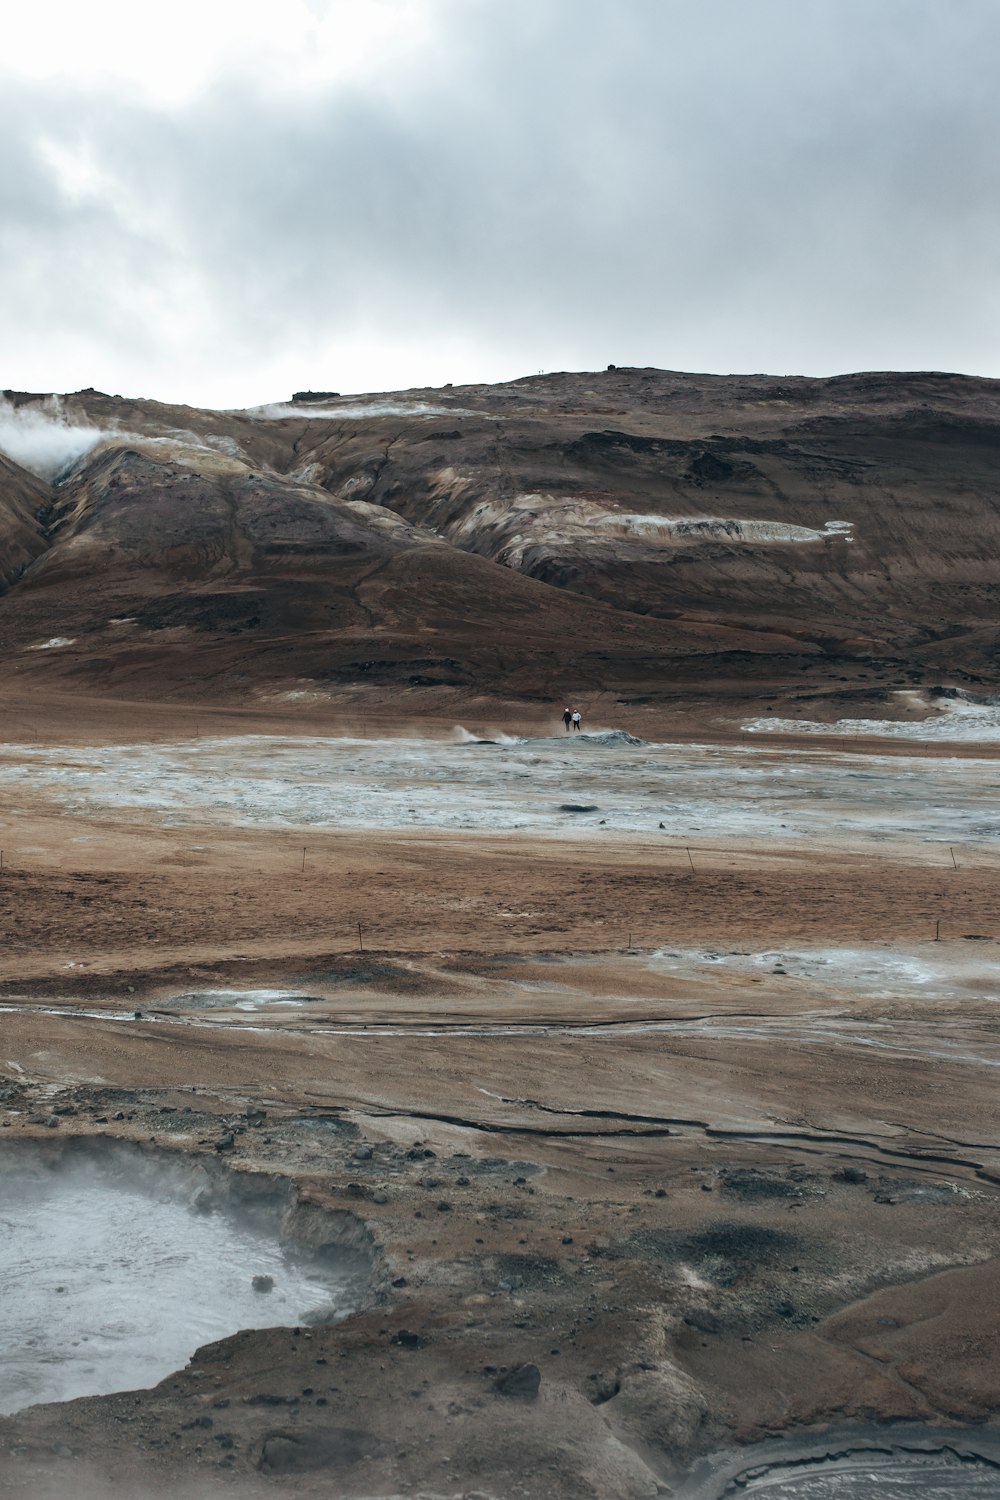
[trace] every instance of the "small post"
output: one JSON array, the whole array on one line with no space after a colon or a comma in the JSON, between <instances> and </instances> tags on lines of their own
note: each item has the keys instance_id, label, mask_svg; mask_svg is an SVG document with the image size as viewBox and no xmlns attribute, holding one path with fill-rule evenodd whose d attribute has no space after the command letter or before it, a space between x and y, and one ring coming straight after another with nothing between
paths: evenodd
<instances>
[{"instance_id":1,"label":"small post","mask_svg":"<svg viewBox=\"0 0 1000 1500\"><path fill-rule=\"evenodd\" d=\"M362 933L362 925L360 921L357 923L358 935L359 951L364 952Z\"/></svg>"},{"instance_id":2,"label":"small post","mask_svg":"<svg viewBox=\"0 0 1000 1500\"><path fill-rule=\"evenodd\" d=\"M951 855L953 866L957 871L957 867L958 868L953 847L949 846L949 851Z\"/></svg>"},{"instance_id":3,"label":"small post","mask_svg":"<svg viewBox=\"0 0 1000 1500\"><path fill-rule=\"evenodd\" d=\"M304 873L306 853L306 849L304 846L302 852L302 858L301 869Z\"/></svg>"},{"instance_id":4,"label":"small post","mask_svg":"<svg viewBox=\"0 0 1000 1500\"><path fill-rule=\"evenodd\" d=\"M694 866L690 848L686 848L686 852L688 856L689 861L692 873L696 872Z\"/></svg>"},{"instance_id":5,"label":"small post","mask_svg":"<svg viewBox=\"0 0 1000 1500\"><path fill-rule=\"evenodd\" d=\"M936 920L935 942L940 941L940 918Z\"/></svg>"},{"instance_id":6,"label":"small post","mask_svg":"<svg viewBox=\"0 0 1000 1500\"><path fill-rule=\"evenodd\" d=\"M630 931L628 934L628 949L630 950L632 946L632 935Z\"/></svg>"},{"instance_id":7,"label":"small post","mask_svg":"<svg viewBox=\"0 0 1000 1500\"><path fill-rule=\"evenodd\" d=\"M3 865L4 851L0 848L0 870L3 870Z\"/></svg>"}]
</instances>

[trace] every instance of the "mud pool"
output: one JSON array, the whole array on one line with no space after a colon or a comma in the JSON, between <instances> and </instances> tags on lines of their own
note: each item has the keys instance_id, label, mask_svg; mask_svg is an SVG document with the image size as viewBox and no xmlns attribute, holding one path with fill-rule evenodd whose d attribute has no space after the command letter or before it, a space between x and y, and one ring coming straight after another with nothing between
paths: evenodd
<instances>
[{"instance_id":1,"label":"mud pool","mask_svg":"<svg viewBox=\"0 0 1000 1500\"><path fill-rule=\"evenodd\" d=\"M334 1321L354 1310L363 1298L364 1276L351 1258L335 1259L282 1242L280 1209L205 1204L205 1182L196 1173L115 1159L106 1163L90 1158L55 1162L38 1155L18 1166L7 1163L0 1178L0 1415L34 1404L151 1386L184 1365L198 1347L242 1329Z\"/></svg>"},{"instance_id":2,"label":"mud pool","mask_svg":"<svg viewBox=\"0 0 1000 1500\"><path fill-rule=\"evenodd\" d=\"M8 744L0 757L0 787L8 797L29 780L32 794L74 814L153 822L162 826L354 829L417 829L601 837L636 833L688 842L765 839L774 845L828 847L915 843L959 845L991 855L1000 824L995 804L996 762L967 755L948 758L787 750L752 745L730 746L643 744L616 730L565 738L477 740L463 730L457 738L377 740L258 736L71 748Z\"/></svg>"},{"instance_id":3,"label":"mud pool","mask_svg":"<svg viewBox=\"0 0 1000 1500\"><path fill-rule=\"evenodd\" d=\"M912 1431L912 1436L894 1439L891 1433L872 1430L867 1434L855 1432L814 1451L792 1439L789 1454L782 1454L780 1442L763 1445L756 1456L751 1448L738 1457L702 1462L699 1477L680 1489L681 1500L731 1500L737 1496L759 1496L763 1500L958 1500L965 1496L994 1500L1000 1495L1000 1453L989 1437L979 1445L958 1433Z\"/></svg>"}]
</instances>

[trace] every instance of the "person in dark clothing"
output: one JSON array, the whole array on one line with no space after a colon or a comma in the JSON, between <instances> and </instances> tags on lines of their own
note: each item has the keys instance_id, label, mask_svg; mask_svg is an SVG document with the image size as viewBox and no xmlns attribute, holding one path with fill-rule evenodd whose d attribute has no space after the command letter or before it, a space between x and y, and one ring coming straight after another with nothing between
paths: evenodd
<instances>
[{"instance_id":1,"label":"person in dark clothing","mask_svg":"<svg viewBox=\"0 0 1000 1500\"><path fill-rule=\"evenodd\" d=\"M563 720L565 733L569 734L571 730L572 714L570 708L565 708L563 715Z\"/></svg>"}]
</instances>

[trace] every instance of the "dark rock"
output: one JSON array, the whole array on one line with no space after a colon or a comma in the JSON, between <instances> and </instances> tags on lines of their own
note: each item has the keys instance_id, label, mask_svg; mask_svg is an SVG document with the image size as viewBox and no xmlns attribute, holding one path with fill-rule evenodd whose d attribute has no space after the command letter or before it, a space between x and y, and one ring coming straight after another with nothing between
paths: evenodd
<instances>
[{"instance_id":1,"label":"dark rock","mask_svg":"<svg viewBox=\"0 0 1000 1500\"><path fill-rule=\"evenodd\" d=\"M214 1148L217 1152L223 1152L231 1150L234 1144L234 1136L230 1133L226 1133L215 1141Z\"/></svg>"},{"instance_id":2,"label":"dark rock","mask_svg":"<svg viewBox=\"0 0 1000 1500\"><path fill-rule=\"evenodd\" d=\"M392 1340L393 1343L405 1348L416 1348L421 1346L425 1341L420 1336L413 1332L405 1329L401 1329L394 1336Z\"/></svg>"},{"instance_id":3,"label":"dark rock","mask_svg":"<svg viewBox=\"0 0 1000 1500\"><path fill-rule=\"evenodd\" d=\"M251 1285L253 1290L260 1293L268 1293L274 1288L274 1279L270 1275L262 1274L257 1274L252 1277Z\"/></svg>"},{"instance_id":4,"label":"dark rock","mask_svg":"<svg viewBox=\"0 0 1000 1500\"><path fill-rule=\"evenodd\" d=\"M514 1367L496 1381L496 1389L498 1393L510 1399L528 1402L534 1401L538 1395L541 1378L539 1368L534 1363L526 1363Z\"/></svg>"},{"instance_id":5,"label":"dark rock","mask_svg":"<svg viewBox=\"0 0 1000 1500\"><path fill-rule=\"evenodd\" d=\"M257 1464L262 1473L281 1474L346 1468L363 1461L386 1456L391 1450L391 1446L368 1432L352 1429L329 1428L316 1432L275 1432L264 1439Z\"/></svg>"},{"instance_id":6,"label":"dark rock","mask_svg":"<svg viewBox=\"0 0 1000 1500\"><path fill-rule=\"evenodd\" d=\"M685 1315L683 1320L685 1324L703 1333L716 1334L720 1331L722 1326L718 1317L708 1309L700 1308L693 1308Z\"/></svg>"},{"instance_id":7,"label":"dark rock","mask_svg":"<svg viewBox=\"0 0 1000 1500\"><path fill-rule=\"evenodd\" d=\"M437 1203L436 1207L438 1212L450 1212L452 1209L452 1205L447 1200L442 1200Z\"/></svg>"},{"instance_id":8,"label":"dark rock","mask_svg":"<svg viewBox=\"0 0 1000 1500\"><path fill-rule=\"evenodd\" d=\"M859 1184L864 1183L867 1179L867 1173L865 1169L855 1166L845 1166L832 1174L842 1181L853 1184Z\"/></svg>"}]
</instances>

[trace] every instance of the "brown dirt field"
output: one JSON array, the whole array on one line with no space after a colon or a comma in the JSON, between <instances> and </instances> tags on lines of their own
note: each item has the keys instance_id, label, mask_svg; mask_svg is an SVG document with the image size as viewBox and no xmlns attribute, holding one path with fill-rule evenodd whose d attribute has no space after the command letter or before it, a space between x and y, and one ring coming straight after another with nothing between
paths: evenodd
<instances>
[{"instance_id":1,"label":"brown dirt field","mask_svg":"<svg viewBox=\"0 0 1000 1500\"><path fill-rule=\"evenodd\" d=\"M586 837L172 826L119 811L73 812L34 792L28 772L5 809L0 884L0 1115L3 1143L109 1138L294 1180L309 1200L365 1226L378 1250L371 1308L333 1327L237 1334L198 1352L188 1367L152 1390L36 1407L0 1421L0 1492L14 1500L247 1496L529 1496L533 1500L626 1500L673 1491L697 1455L770 1435L850 1422L918 1421L966 1432L996 1417L995 1281L1000 1179L995 998L978 975L997 963L996 859L985 841L954 868L942 847L897 840L883 851L807 849L704 837L690 846L619 834L597 847ZM73 721L63 701L10 704L8 738L71 745L203 732L301 732L296 714L101 711ZM760 953L796 945L904 952L955 976L946 983L866 989L764 967L658 969L653 949ZM284 1013L191 1008L191 992L283 986L314 998ZM542 1382L534 1400L512 1401L496 1387L505 1369L535 1363ZM247 1128L247 1108L268 1111L261 1128ZM315 1122L337 1126L318 1145Z\"/></svg>"}]
</instances>

